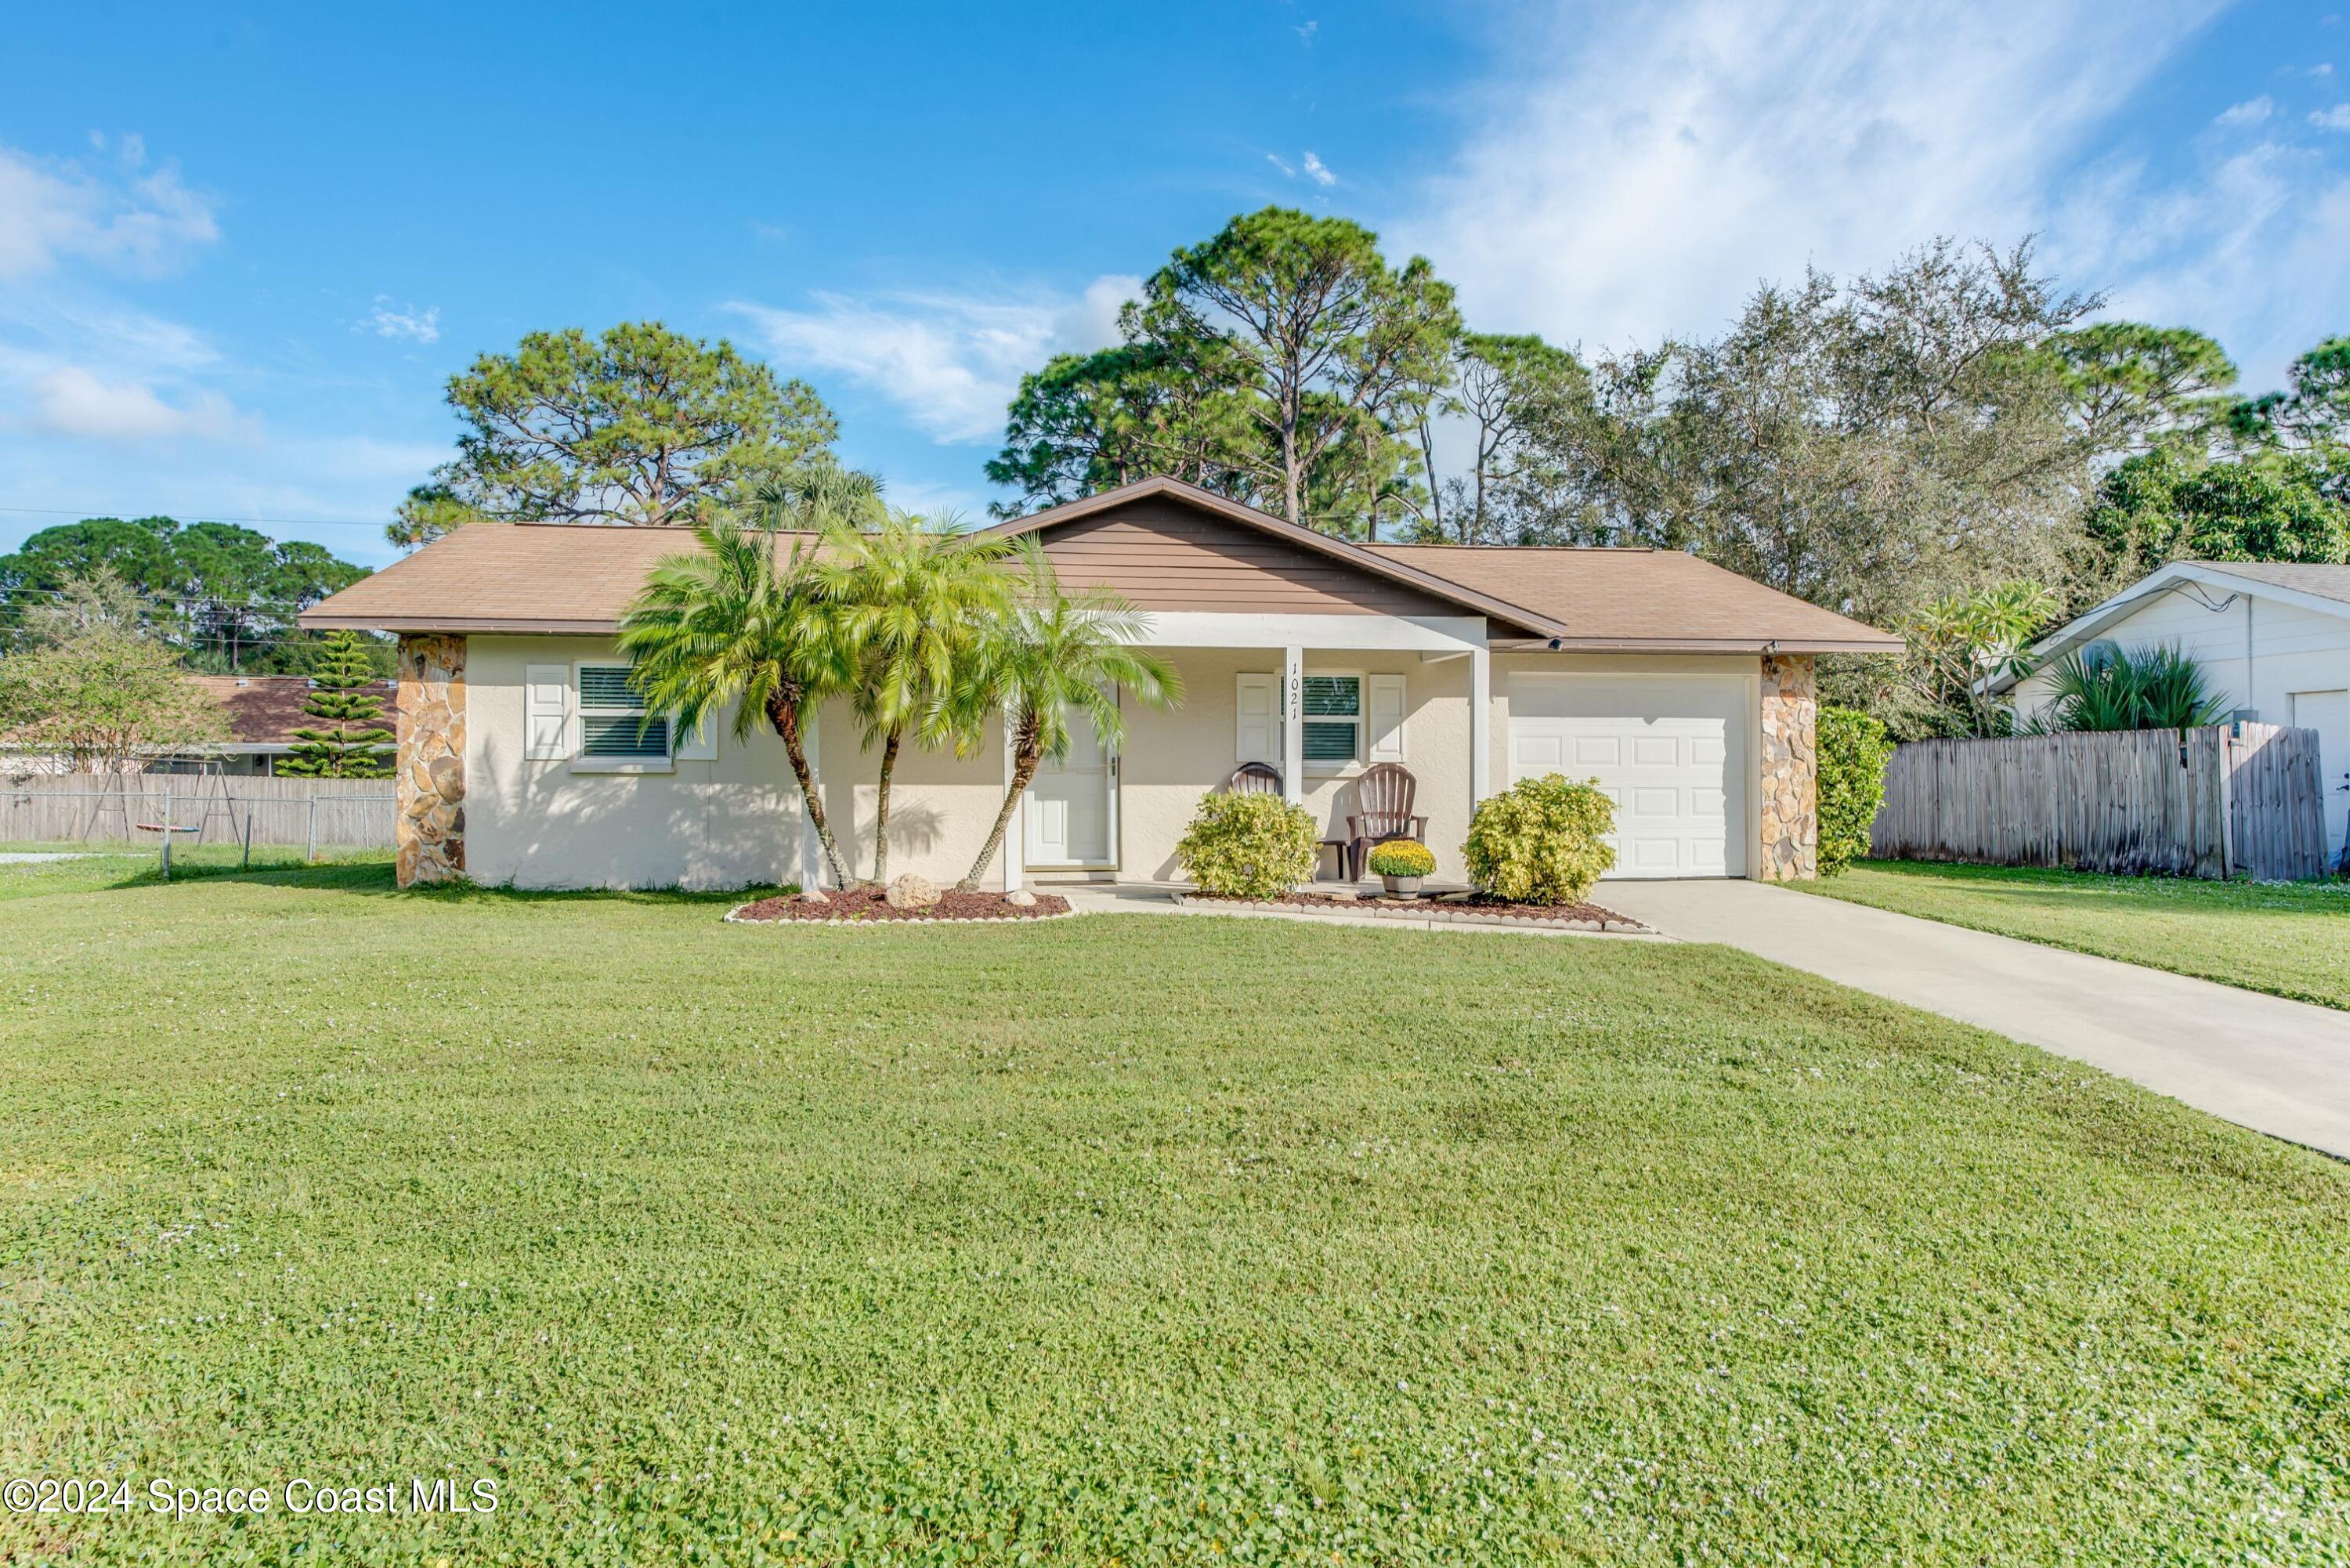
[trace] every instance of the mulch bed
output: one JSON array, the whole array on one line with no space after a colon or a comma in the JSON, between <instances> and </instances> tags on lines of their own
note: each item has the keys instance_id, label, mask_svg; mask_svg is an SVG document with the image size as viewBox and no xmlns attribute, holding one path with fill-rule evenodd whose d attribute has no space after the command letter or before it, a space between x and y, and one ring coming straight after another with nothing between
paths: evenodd
<instances>
[{"instance_id":1,"label":"mulch bed","mask_svg":"<svg viewBox=\"0 0 2350 1568\"><path fill-rule=\"evenodd\" d=\"M1534 905L1460 894L1412 898L1392 898L1375 895L1352 898L1300 891L1274 899L1219 898L1191 892L1179 896L1183 903L1253 908L1286 907L1341 913L1478 924L1640 933L1649 929L1627 916L1588 902L1562 905Z\"/></svg>"},{"instance_id":2,"label":"mulch bed","mask_svg":"<svg viewBox=\"0 0 2350 1568\"><path fill-rule=\"evenodd\" d=\"M1035 919L1066 914L1071 910L1067 899L1055 894L1037 893L1032 905L1013 905L1000 892L941 889L941 902L929 908L900 909L887 903L882 888L868 887L827 892L824 903L806 901L797 895L778 896L743 905L731 911L726 919L740 923L800 922L845 924L930 923Z\"/></svg>"}]
</instances>

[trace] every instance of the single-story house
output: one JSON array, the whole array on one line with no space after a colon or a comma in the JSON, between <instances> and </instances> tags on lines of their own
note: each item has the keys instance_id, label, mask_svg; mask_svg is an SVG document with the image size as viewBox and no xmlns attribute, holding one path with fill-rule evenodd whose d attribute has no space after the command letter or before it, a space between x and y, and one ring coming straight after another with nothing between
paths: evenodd
<instances>
[{"instance_id":1,"label":"single-story house","mask_svg":"<svg viewBox=\"0 0 2350 1568\"><path fill-rule=\"evenodd\" d=\"M2197 661L2236 719L2317 731L2329 857L2343 848L2348 796L2334 793L2350 771L2350 565L2178 561L2158 569L2043 639L2030 652L2028 677L2003 676L1990 684L1993 692L2008 696L2019 717L2027 718L2048 706L2054 667L2068 654L2102 642L2121 647L2174 646Z\"/></svg>"},{"instance_id":2,"label":"single-story house","mask_svg":"<svg viewBox=\"0 0 2350 1568\"><path fill-rule=\"evenodd\" d=\"M1898 651L1899 639L1677 551L1367 545L1338 540L1180 483L1155 478L997 525L1002 534L1035 534L1066 583L1114 588L1147 616L1146 641L1180 672L1188 693L1179 710L1133 711L1116 755L1081 735L1066 761L1038 777L993 875L1008 889L1029 877L1173 879L1176 843L1201 798L1252 760L1277 770L1282 790L1336 833L1366 767L1392 761L1410 770L1440 876L1455 876L1472 804L1519 777L1557 772L1597 780L1617 802L1617 877L1808 877L1815 871L1814 656ZM400 639L399 867L403 883L460 875L518 886L712 886L821 877L782 746L764 727L742 743L725 723L679 735L657 718L646 733L614 633L650 567L693 541L674 529L480 524L459 530L303 613L304 627L385 630ZM1003 799L1009 757L993 737L976 757L916 752L899 760L892 800L892 867L950 881L967 870ZM869 857L876 771L845 701L810 726L826 811L846 855Z\"/></svg>"},{"instance_id":3,"label":"single-story house","mask_svg":"<svg viewBox=\"0 0 2350 1568\"><path fill-rule=\"evenodd\" d=\"M250 676L190 676L185 679L217 701L225 712L231 739L154 760L147 772L193 772L214 763L223 774L238 776L274 775L281 760L292 753L296 729L318 727L322 723L303 711L314 690L309 677L297 675L257 675ZM398 681L387 679L363 688L363 694L375 696L382 704L383 716L377 727L397 732Z\"/></svg>"},{"instance_id":4,"label":"single-story house","mask_svg":"<svg viewBox=\"0 0 2350 1568\"><path fill-rule=\"evenodd\" d=\"M229 740L142 755L127 764L128 771L172 774L214 772L230 776L276 775L282 759L293 753L296 730L320 724L303 711L314 689L310 677L296 675L213 676L187 674L181 679L218 704L224 711ZM0 771L24 775L65 774L73 771L73 761L64 754L32 751L0 734ZM386 679L362 689L382 703L382 717L376 727L397 732L399 681ZM393 746L380 748L390 763Z\"/></svg>"}]
</instances>

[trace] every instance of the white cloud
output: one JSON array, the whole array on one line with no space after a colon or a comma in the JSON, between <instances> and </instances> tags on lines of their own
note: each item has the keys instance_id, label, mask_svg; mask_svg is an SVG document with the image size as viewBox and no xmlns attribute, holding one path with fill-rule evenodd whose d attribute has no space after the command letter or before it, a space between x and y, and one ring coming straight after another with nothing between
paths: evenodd
<instances>
[{"instance_id":1,"label":"white cloud","mask_svg":"<svg viewBox=\"0 0 2350 1568\"><path fill-rule=\"evenodd\" d=\"M2245 127L2257 125L2268 119L2274 111L2274 101L2265 94L2230 107L2216 117L2215 123L2228 127Z\"/></svg>"},{"instance_id":2,"label":"white cloud","mask_svg":"<svg viewBox=\"0 0 2350 1568\"><path fill-rule=\"evenodd\" d=\"M1267 152L1266 158L1286 179L1297 179L1301 172L1317 185L1326 189L1339 183L1337 177L1316 153L1309 150L1303 153L1302 165L1294 165L1277 154Z\"/></svg>"},{"instance_id":3,"label":"white cloud","mask_svg":"<svg viewBox=\"0 0 2350 1568\"><path fill-rule=\"evenodd\" d=\"M2137 162L2102 167L2082 181L2055 221L2050 257L2065 274L2106 288L2108 316L2195 327L2218 337L2241 367L2244 388L2257 391L2279 385L2293 357L2338 329L2350 300L2338 258L2350 245L2350 178L2314 149L2263 142L2193 169L2188 176L2158 181Z\"/></svg>"},{"instance_id":4,"label":"white cloud","mask_svg":"<svg viewBox=\"0 0 2350 1568\"><path fill-rule=\"evenodd\" d=\"M236 430L239 417L228 400L216 392L201 392L181 404L167 403L150 385L135 380L106 381L82 367L63 364L42 374L31 383L31 417L36 427L54 434L130 442L184 437L221 437Z\"/></svg>"},{"instance_id":5,"label":"white cloud","mask_svg":"<svg viewBox=\"0 0 2350 1568\"><path fill-rule=\"evenodd\" d=\"M2323 129L2339 130L2350 130L2350 103L2342 103L2325 110L2312 112L2308 118L2311 125Z\"/></svg>"},{"instance_id":6,"label":"white cloud","mask_svg":"<svg viewBox=\"0 0 2350 1568\"><path fill-rule=\"evenodd\" d=\"M902 293L863 297L819 292L813 309L792 310L740 301L728 306L751 321L754 336L786 373L841 372L868 391L899 407L916 426L940 442L982 441L998 436L1019 378L1058 351L1096 349L1115 340L1118 306L1140 292L1140 279L1111 274L1097 279L1079 295L991 297L941 293Z\"/></svg>"},{"instance_id":7,"label":"white cloud","mask_svg":"<svg viewBox=\"0 0 2350 1568\"><path fill-rule=\"evenodd\" d=\"M41 161L16 149L0 147L0 278L22 278L46 272L66 258L82 258L138 274L155 275L172 270L192 250L217 240L219 232L210 198L185 186L173 165L146 171L144 147L136 136L119 139L110 165L94 171L71 161Z\"/></svg>"},{"instance_id":8,"label":"white cloud","mask_svg":"<svg viewBox=\"0 0 2350 1568\"><path fill-rule=\"evenodd\" d=\"M424 344L435 343L439 337L437 306L420 311L411 304L400 310L392 309L390 296L376 296L372 313L359 324L359 328L386 338L408 338Z\"/></svg>"},{"instance_id":9,"label":"white cloud","mask_svg":"<svg viewBox=\"0 0 2350 1568\"><path fill-rule=\"evenodd\" d=\"M1795 1L1679 0L1668 6L1563 18L1544 36L1504 40L1510 65L1469 97L1487 108L1455 161L1388 233L1393 252L1421 251L1461 286L1465 310L1492 330L1538 330L1558 341L1614 344L1719 327L1759 279L1797 276L1808 262L1842 271L1881 265L1939 232L2013 239L2042 226L2045 193L2107 117L2210 16L2220 0L2159 0L2137 11L2126 40L2111 33L2109 8L2087 0L1824 7Z\"/></svg>"},{"instance_id":10,"label":"white cloud","mask_svg":"<svg viewBox=\"0 0 2350 1568\"><path fill-rule=\"evenodd\" d=\"M1309 47L1315 43L1318 29L1318 19L1310 19L1304 24L1292 28L1300 38L1302 44Z\"/></svg>"}]
</instances>

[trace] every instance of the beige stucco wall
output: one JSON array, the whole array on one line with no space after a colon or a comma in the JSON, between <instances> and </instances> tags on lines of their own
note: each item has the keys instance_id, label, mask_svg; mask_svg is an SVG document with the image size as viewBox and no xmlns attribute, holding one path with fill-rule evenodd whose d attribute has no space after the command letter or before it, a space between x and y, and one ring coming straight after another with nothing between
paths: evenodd
<instances>
[{"instance_id":1,"label":"beige stucco wall","mask_svg":"<svg viewBox=\"0 0 2350 1568\"><path fill-rule=\"evenodd\" d=\"M611 774L585 773L569 762L525 760L525 666L610 657L608 639L475 636L469 640L465 866L476 882L527 887L727 887L798 879L799 804L781 742L762 726L746 743L722 732L715 762L678 762L668 774Z\"/></svg>"},{"instance_id":2,"label":"beige stucco wall","mask_svg":"<svg viewBox=\"0 0 2350 1568\"><path fill-rule=\"evenodd\" d=\"M979 850L1002 803L1005 769L1001 725L991 721L982 745L968 758L957 758L951 751L923 751L910 741L903 745L893 774L889 875L911 872L945 885L961 879ZM816 767L827 817L853 877L868 877L872 872L880 748L860 746L861 727L847 701L827 703L819 725ZM1000 886L1001 862L991 869L986 886ZM788 784L788 764L777 747L777 764Z\"/></svg>"},{"instance_id":3,"label":"beige stucco wall","mask_svg":"<svg viewBox=\"0 0 2350 1568\"><path fill-rule=\"evenodd\" d=\"M639 886L723 887L802 879L802 815L782 744L762 725L744 742L722 732L715 762L676 762L672 773L621 775L588 773L567 761L526 761L524 679L527 665L611 657L606 639L481 637L470 639L466 867L475 880L530 887ZM1174 849L1202 794L1222 784L1236 765L1236 676L1281 670L1280 650L1182 649L1166 653L1187 686L1183 706L1170 713L1129 707L1119 784L1119 877L1166 880L1179 876ZM1405 763L1414 774L1440 878L1458 879L1470 806L1469 657L1426 661L1419 654L1308 650L1307 672L1401 673L1406 679ZM1001 801L1005 769L1000 729L992 724L981 748L968 759L909 746L899 759L893 808L891 872L913 871L943 883L960 878L984 839ZM849 704L835 701L820 716L815 753L828 815L854 875L870 874L879 752L864 750ZM1507 785L1510 676L1519 670L1659 671L1757 676L1754 657L1531 654L1492 655L1489 776L1495 790ZM1307 777L1305 804L1328 834L1341 831L1360 765ZM1745 832L1753 846L1752 784Z\"/></svg>"}]
</instances>

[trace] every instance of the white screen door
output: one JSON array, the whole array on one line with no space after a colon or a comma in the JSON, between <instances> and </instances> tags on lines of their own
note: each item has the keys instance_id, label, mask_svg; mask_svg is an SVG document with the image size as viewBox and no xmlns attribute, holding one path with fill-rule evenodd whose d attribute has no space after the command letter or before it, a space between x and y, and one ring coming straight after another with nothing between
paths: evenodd
<instances>
[{"instance_id":1,"label":"white screen door","mask_svg":"<svg viewBox=\"0 0 2350 1568\"><path fill-rule=\"evenodd\" d=\"M1114 867L1117 775L1117 758L1104 750L1090 717L1074 710L1068 715L1071 745L1062 762L1045 761L1026 794L1024 826L1025 864L1031 868Z\"/></svg>"}]
</instances>

